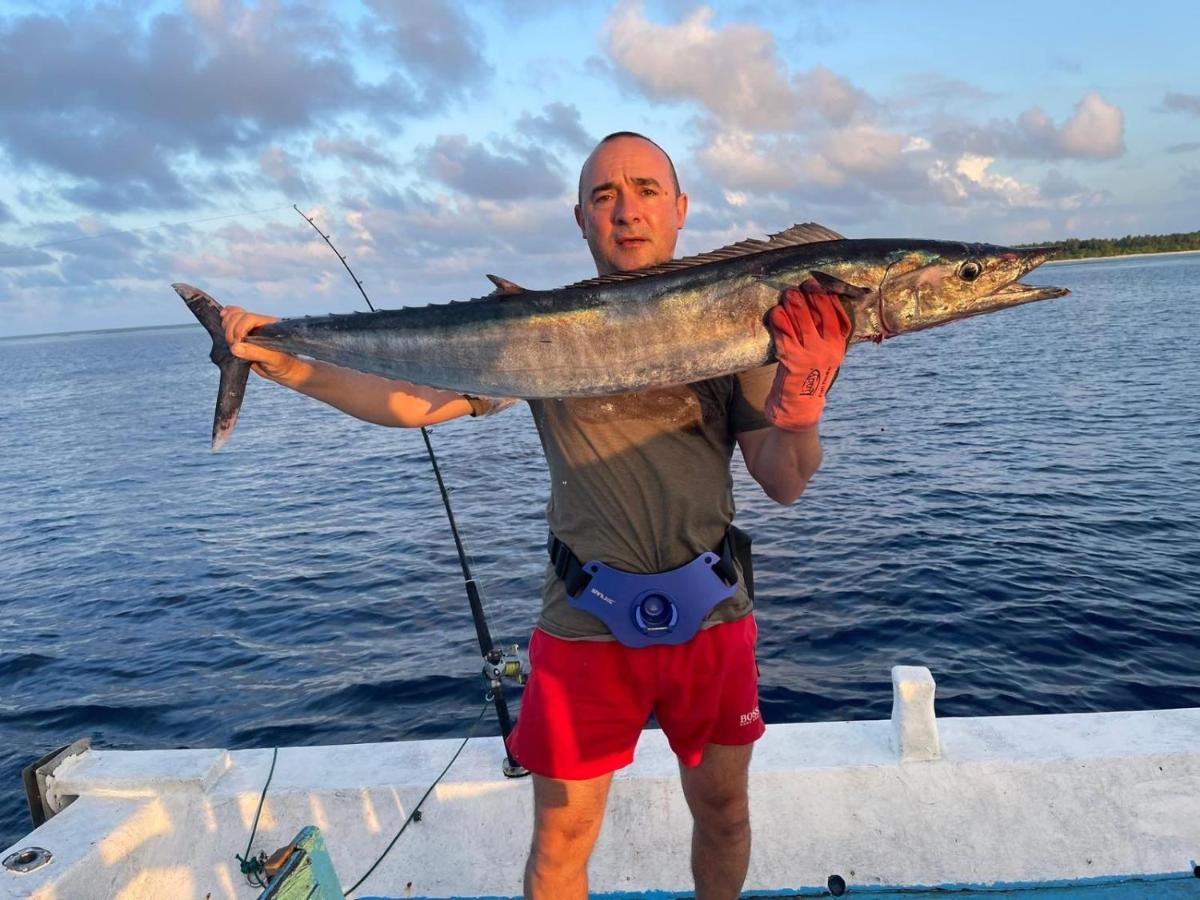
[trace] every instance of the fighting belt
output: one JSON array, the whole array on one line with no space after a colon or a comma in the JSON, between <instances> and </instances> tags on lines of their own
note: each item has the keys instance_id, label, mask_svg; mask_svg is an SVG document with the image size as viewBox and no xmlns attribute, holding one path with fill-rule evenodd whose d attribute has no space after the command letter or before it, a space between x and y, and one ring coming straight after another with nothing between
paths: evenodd
<instances>
[{"instance_id":1,"label":"fighting belt","mask_svg":"<svg viewBox=\"0 0 1200 900\"><path fill-rule=\"evenodd\" d=\"M735 557L742 563L747 589L752 593L749 535L731 526L717 548L701 554L687 564L667 572L643 574L625 572L597 560L581 563L570 548L550 533L547 547L556 572L564 582L571 607L593 614L606 624L618 641L627 646L637 648L655 645L674 645L689 641L698 631L705 616L719 603L737 593L738 579Z\"/></svg>"}]
</instances>

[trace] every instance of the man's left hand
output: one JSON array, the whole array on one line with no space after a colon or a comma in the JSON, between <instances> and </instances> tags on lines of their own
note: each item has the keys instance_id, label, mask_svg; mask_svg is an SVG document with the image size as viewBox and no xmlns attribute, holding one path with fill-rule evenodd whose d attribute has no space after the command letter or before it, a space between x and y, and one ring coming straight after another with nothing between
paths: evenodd
<instances>
[{"instance_id":1,"label":"man's left hand","mask_svg":"<svg viewBox=\"0 0 1200 900\"><path fill-rule=\"evenodd\" d=\"M822 415L826 395L844 358L853 325L841 298L824 287L811 276L798 286L784 291L780 304L772 309L768 316L768 325L775 343L775 353L779 364L775 380L765 405L765 416L777 427L793 431L804 431L814 427Z\"/></svg>"}]
</instances>

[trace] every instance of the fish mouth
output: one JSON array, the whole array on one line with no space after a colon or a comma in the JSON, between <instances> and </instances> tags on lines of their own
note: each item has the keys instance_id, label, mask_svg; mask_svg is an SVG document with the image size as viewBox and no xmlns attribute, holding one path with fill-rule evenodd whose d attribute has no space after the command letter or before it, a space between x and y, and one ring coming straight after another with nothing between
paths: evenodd
<instances>
[{"instance_id":1,"label":"fish mouth","mask_svg":"<svg viewBox=\"0 0 1200 900\"><path fill-rule=\"evenodd\" d=\"M1048 299L1059 298L1070 294L1069 290L1058 287L1029 285L1018 280L1014 280L978 301L983 310L990 310ZM1054 247L1028 247L1008 250L999 255L1000 261L1016 263L1018 270L1016 278L1022 277L1051 259L1058 253Z\"/></svg>"},{"instance_id":2,"label":"fish mouth","mask_svg":"<svg viewBox=\"0 0 1200 900\"><path fill-rule=\"evenodd\" d=\"M989 299L997 300L996 306L1007 306L1047 299L1054 299L1067 296L1072 292L1065 288L1049 286L1033 286L1018 281L1011 283L1000 290L990 295Z\"/></svg>"}]
</instances>

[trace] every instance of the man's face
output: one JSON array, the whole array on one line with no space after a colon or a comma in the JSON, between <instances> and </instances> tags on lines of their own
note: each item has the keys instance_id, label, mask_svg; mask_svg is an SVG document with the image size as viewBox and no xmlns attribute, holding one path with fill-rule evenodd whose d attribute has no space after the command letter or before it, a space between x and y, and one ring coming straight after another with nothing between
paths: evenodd
<instances>
[{"instance_id":1,"label":"man's face","mask_svg":"<svg viewBox=\"0 0 1200 900\"><path fill-rule=\"evenodd\" d=\"M662 151L647 141L637 138L621 137L599 145L585 164L581 177L581 203L575 207L576 220L587 242L600 274L634 270L659 264L673 259L679 229L683 228L687 209L687 197L683 194L676 195L669 162Z\"/></svg>"}]
</instances>

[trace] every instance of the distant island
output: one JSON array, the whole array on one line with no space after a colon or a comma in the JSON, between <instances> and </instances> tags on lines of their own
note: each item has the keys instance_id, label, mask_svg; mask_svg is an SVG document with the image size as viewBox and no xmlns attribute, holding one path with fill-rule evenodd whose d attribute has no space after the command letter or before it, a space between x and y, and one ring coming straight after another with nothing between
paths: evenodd
<instances>
[{"instance_id":1,"label":"distant island","mask_svg":"<svg viewBox=\"0 0 1200 900\"><path fill-rule=\"evenodd\" d=\"M1195 232L1160 235L1131 235L1114 239L1091 238L1087 239L1069 239L1061 241L1021 244L1017 247L1031 247L1038 246L1053 247L1058 251L1056 259L1060 260L1128 255L1200 251L1200 230Z\"/></svg>"}]
</instances>

